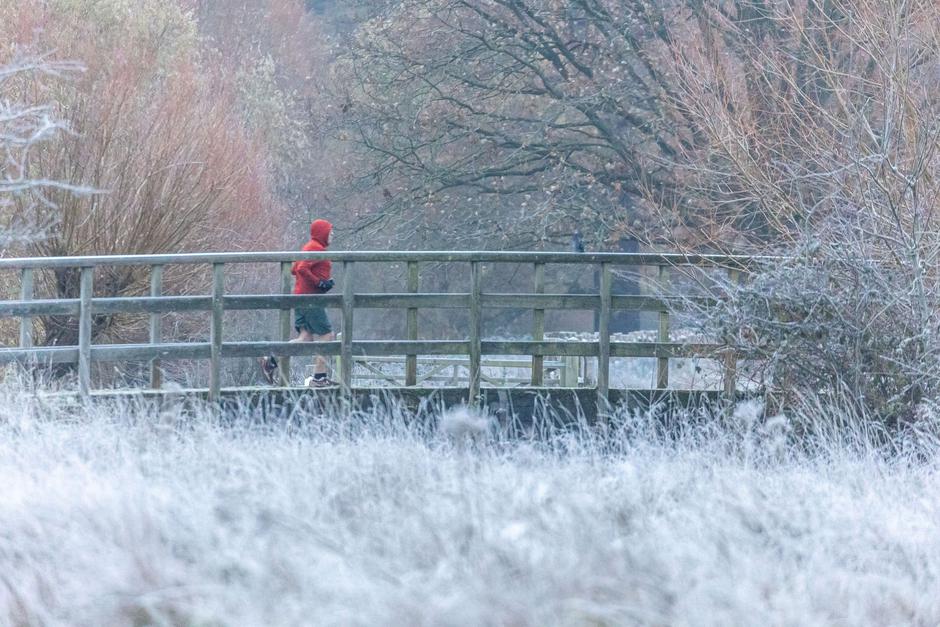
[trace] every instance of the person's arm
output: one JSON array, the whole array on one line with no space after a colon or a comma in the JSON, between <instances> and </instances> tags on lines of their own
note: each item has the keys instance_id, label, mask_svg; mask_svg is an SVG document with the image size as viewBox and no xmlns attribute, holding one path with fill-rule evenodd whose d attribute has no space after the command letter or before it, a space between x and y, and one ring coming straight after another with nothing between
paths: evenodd
<instances>
[{"instance_id":1,"label":"person's arm","mask_svg":"<svg viewBox=\"0 0 940 627\"><path fill-rule=\"evenodd\" d=\"M330 266L329 262L321 261L302 260L294 263L292 267L292 274L303 279L312 285L316 285L320 289L327 291L332 287L332 281L330 278ZM330 284L327 288L323 283L325 282Z\"/></svg>"}]
</instances>

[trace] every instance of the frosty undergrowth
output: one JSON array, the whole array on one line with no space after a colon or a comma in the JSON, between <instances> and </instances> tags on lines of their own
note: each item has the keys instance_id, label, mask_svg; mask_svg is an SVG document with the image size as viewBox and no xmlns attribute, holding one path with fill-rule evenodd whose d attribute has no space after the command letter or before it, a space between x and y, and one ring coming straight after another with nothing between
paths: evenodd
<instances>
[{"instance_id":1,"label":"frosty undergrowth","mask_svg":"<svg viewBox=\"0 0 940 627\"><path fill-rule=\"evenodd\" d=\"M535 441L496 438L478 416L453 414L436 433L394 415L296 416L290 421L263 425L246 420L223 425L208 416L181 416L129 404L63 412L45 404L40 413L25 396L8 390L0 406L0 624L29 625L381 625L624 625L940 624L940 523L940 485L929 438L887 451L850 438L796 449L786 438L787 418L758 426L754 407L742 407L729 421L664 433L647 417L632 417L606 441L583 431Z\"/></svg>"}]
</instances>

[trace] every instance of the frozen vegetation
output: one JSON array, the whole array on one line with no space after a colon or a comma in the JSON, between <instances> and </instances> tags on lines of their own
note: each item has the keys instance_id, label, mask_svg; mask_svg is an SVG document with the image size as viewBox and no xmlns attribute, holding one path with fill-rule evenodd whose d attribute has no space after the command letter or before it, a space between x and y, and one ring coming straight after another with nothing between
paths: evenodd
<instances>
[{"instance_id":1,"label":"frozen vegetation","mask_svg":"<svg viewBox=\"0 0 940 627\"><path fill-rule=\"evenodd\" d=\"M0 624L25 625L497 625L863 625L940 624L940 492L932 414L924 411L919 427L893 439L850 422L827 431L833 417L821 413L808 423L781 417L758 426L754 406L743 406L725 423L700 421L666 434L650 416L622 416L606 441L584 428L534 440L508 439L492 432L485 418L455 410L438 423L397 413L302 414L264 425L246 410L234 422L127 404L83 411L58 407L9 390L0 404ZM792 430L809 427L817 433L796 445Z\"/></svg>"}]
</instances>

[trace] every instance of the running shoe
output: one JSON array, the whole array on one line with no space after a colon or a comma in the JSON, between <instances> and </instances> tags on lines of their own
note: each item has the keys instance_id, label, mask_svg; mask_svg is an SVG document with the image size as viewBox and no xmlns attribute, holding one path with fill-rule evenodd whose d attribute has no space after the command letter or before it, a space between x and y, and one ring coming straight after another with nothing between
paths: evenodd
<instances>
[{"instance_id":1,"label":"running shoe","mask_svg":"<svg viewBox=\"0 0 940 627\"><path fill-rule=\"evenodd\" d=\"M260 358L259 362L262 374L269 385L273 385L277 382L278 364L276 359L273 355Z\"/></svg>"},{"instance_id":2,"label":"running shoe","mask_svg":"<svg viewBox=\"0 0 940 627\"><path fill-rule=\"evenodd\" d=\"M305 383L306 383L307 387L316 388L321 388L332 387L338 385L337 383L331 380L327 377L322 378L308 377Z\"/></svg>"}]
</instances>

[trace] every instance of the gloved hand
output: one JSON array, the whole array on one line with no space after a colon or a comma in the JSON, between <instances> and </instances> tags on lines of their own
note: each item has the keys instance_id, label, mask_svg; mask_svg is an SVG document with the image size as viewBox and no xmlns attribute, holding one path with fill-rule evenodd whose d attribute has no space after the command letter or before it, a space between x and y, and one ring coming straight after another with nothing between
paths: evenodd
<instances>
[{"instance_id":1,"label":"gloved hand","mask_svg":"<svg viewBox=\"0 0 940 627\"><path fill-rule=\"evenodd\" d=\"M321 279L317 284L317 289L324 293L329 291L333 288L335 284L334 280L331 278L329 279Z\"/></svg>"}]
</instances>

